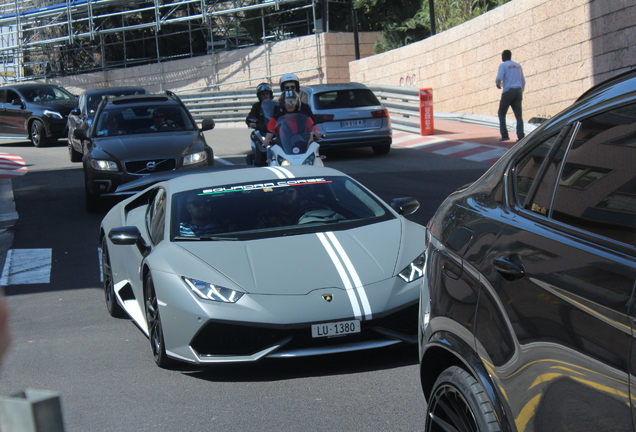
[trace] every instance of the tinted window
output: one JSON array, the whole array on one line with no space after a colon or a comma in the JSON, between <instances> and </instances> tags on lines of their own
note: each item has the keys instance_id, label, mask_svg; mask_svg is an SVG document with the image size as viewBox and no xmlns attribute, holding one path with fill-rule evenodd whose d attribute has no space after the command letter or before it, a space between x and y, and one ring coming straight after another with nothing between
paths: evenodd
<instances>
[{"instance_id":1,"label":"tinted window","mask_svg":"<svg viewBox=\"0 0 636 432\"><path fill-rule=\"evenodd\" d=\"M607 112L582 122L574 140L567 153L565 163L560 176L552 212L552 218L577 227L636 246L636 171L634 167L636 163L636 104Z\"/></svg>"},{"instance_id":2,"label":"tinted window","mask_svg":"<svg viewBox=\"0 0 636 432\"><path fill-rule=\"evenodd\" d=\"M182 106L174 104L164 105L158 106L151 105L147 106L122 107L121 105L107 105L101 112L98 117L95 131L95 136L106 136L126 134L155 133L160 133L181 130L196 130L196 126L190 119L190 117ZM165 127L155 128L154 118L160 116L165 122ZM117 123L117 129L112 125L115 118Z\"/></svg>"},{"instance_id":3,"label":"tinted window","mask_svg":"<svg viewBox=\"0 0 636 432\"><path fill-rule=\"evenodd\" d=\"M531 187L535 180L542 170L543 165L551 151L553 146L558 139L558 135L554 135L541 143L530 152L523 157L516 165L514 172L514 182L515 186L516 200L519 206L524 207L529 193L530 193Z\"/></svg>"},{"instance_id":4,"label":"tinted window","mask_svg":"<svg viewBox=\"0 0 636 432\"><path fill-rule=\"evenodd\" d=\"M146 217L146 224L152 243L156 244L163 240L164 236L166 209L166 194L164 189L157 189L148 207Z\"/></svg>"},{"instance_id":5,"label":"tinted window","mask_svg":"<svg viewBox=\"0 0 636 432\"><path fill-rule=\"evenodd\" d=\"M288 235L296 231L323 231L328 224L330 230L347 229L386 220L394 217L385 206L352 179L345 177L327 177L316 179L296 179L292 181L279 181L270 183L221 185L174 194L173 200L173 237L184 239L188 237L226 235L230 237L246 238Z\"/></svg>"},{"instance_id":6,"label":"tinted window","mask_svg":"<svg viewBox=\"0 0 636 432\"><path fill-rule=\"evenodd\" d=\"M55 101L66 100L64 101L72 100L76 100L76 97L69 92L62 88L58 87L38 87L34 88L29 88L24 90L24 95L28 102L42 102Z\"/></svg>"},{"instance_id":7,"label":"tinted window","mask_svg":"<svg viewBox=\"0 0 636 432\"><path fill-rule=\"evenodd\" d=\"M345 108L380 105L380 103L371 90L367 89L350 89L346 90L341 90L325 92L314 95L315 108L320 110L325 109Z\"/></svg>"},{"instance_id":8,"label":"tinted window","mask_svg":"<svg viewBox=\"0 0 636 432\"><path fill-rule=\"evenodd\" d=\"M7 103L11 103L15 100L20 101L21 99L18 93L13 90L7 90L6 99Z\"/></svg>"}]
</instances>

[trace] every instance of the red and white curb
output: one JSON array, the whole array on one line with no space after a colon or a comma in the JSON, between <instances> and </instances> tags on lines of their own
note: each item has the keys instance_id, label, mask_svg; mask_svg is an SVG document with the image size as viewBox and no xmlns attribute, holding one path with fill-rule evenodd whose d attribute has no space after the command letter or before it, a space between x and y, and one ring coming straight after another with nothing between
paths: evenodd
<instances>
[{"instance_id":1,"label":"red and white curb","mask_svg":"<svg viewBox=\"0 0 636 432\"><path fill-rule=\"evenodd\" d=\"M16 155L4 153L0 153L0 179L5 179L17 177L24 175L27 171L26 163L21 157Z\"/></svg>"},{"instance_id":2,"label":"red and white curb","mask_svg":"<svg viewBox=\"0 0 636 432\"><path fill-rule=\"evenodd\" d=\"M492 164L494 163L509 150L508 148L475 143L464 141L450 140L443 138L432 136L419 136L414 134L404 133L395 133L393 136L393 146L422 150L441 155L445 155L480 162Z\"/></svg>"}]
</instances>

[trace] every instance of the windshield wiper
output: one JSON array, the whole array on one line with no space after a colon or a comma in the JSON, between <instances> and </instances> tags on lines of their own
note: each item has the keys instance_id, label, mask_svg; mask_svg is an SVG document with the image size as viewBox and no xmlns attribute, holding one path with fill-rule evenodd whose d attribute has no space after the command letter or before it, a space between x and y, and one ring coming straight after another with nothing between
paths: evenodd
<instances>
[{"instance_id":1,"label":"windshield wiper","mask_svg":"<svg viewBox=\"0 0 636 432\"><path fill-rule=\"evenodd\" d=\"M209 236L198 237L192 236L176 236L172 239L175 241L238 241L238 238L229 237Z\"/></svg>"}]
</instances>

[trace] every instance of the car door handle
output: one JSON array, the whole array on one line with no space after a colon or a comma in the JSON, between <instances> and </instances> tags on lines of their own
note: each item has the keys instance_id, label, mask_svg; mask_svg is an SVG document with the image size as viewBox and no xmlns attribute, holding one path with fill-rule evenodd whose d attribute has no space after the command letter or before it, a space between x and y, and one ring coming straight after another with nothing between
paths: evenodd
<instances>
[{"instance_id":1,"label":"car door handle","mask_svg":"<svg viewBox=\"0 0 636 432\"><path fill-rule=\"evenodd\" d=\"M519 279L525 276L525 270L523 265L514 263L505 257L497 257L492 260L492 264L495 269L506 279L511 281Z\"/></svg>"}]
</instances>

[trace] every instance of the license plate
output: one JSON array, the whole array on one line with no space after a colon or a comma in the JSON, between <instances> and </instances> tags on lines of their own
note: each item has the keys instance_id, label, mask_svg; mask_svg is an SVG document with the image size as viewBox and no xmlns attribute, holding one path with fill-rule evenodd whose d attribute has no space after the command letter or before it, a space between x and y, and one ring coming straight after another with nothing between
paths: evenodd
<instances>
[{"instance_id":1,"label":"license plate","mask_svg":"<svg viewBox=\"0 0 636 432\"><path fill-rule=\"evenodd\" d=\"M350 127L361 127L365 125L365 120L351 120L347 121L341 121L341 127L345 128Z\"/></svg>"},{"instance_id":2,"label":"license plate","mask_svg":"<svg viewBox=\"0 0 636 432\"><path fill-rule=\"evenodd\" d=\"M360 320L352 320L350 321L346 321L327 323L312 325L312 337L314 338L339 336L348 334L359 333L360 331Z\"/></svg>"}]
</instances>

